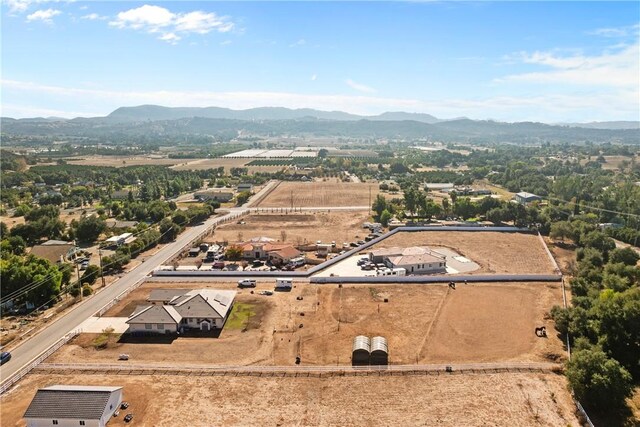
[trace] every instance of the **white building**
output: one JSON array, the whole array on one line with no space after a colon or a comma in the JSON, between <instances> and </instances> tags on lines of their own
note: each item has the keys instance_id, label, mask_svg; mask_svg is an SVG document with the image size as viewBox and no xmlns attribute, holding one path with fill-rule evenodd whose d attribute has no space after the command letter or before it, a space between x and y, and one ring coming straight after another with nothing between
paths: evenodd
<instances>
[{"instance_id":1,"label":"white building","mask_svg":"<svg viewBox=\"0 0 640 427\"><path fill-rule=\"evenodd\" d=\"M442 273L446 272L446 257L443 255L426 247L417 247L401 247L383 248L374 250L369 253L369 257L370 261L377 264L384 263L389 269L404 269L407 274L419 274Z\"/></svg>"},{"instance_id":2,"label":"white building","mask_svg":"<svg viewBox=\"0 0 640 427\"><path fill-rule=\"evenodd\" d=\"M39 389L31 402L24 415L27 427L42 427L46 426L73 427L83 426L104 427L119 407L122 401L122 387L67 385L55 385Z\"/></svg>"}]
</instances>

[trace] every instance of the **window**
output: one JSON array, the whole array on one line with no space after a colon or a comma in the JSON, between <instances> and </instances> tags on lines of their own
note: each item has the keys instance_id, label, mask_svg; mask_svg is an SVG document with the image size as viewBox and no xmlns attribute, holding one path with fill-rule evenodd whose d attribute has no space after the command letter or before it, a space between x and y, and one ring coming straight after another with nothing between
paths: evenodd
<instances>
[{"instance_id":1,"label":"window","mask_svg":"<svg viewBox=\"0 0 640 427\"><path fill-rule=\"evenodd\" d=\"M85 421L81 420L80 422L79 420L79 425L84 426L85 425Z\"/></svg>"},{"instance_id":2,"label":"window","mask_svg":"<svg viewBox=\"0 0 640 427\"><path fill-rule=\"evenodd\" d=\"M145 324L145 329L150 330L152 329L152 324Z\"/></svg>"},{"instance_id":3,"label":"window","mask_svg":"<svg viewBox=\"0 0 640 427\"><path fill-rule=\"evenodd\" d=\"M160 330L164 330L164 324L159 323L161 324L157 324L157 329Z\"/></svg>"},{"instance_id":4,"label":"window","mask_svg":"<svg viewBox=\"0 0 640 427\"><path fill-rule=\"evenodd\" d=\"M52 420L52 424L54 425L58 425L58 420Z\"/></svg>"}]
</instances>

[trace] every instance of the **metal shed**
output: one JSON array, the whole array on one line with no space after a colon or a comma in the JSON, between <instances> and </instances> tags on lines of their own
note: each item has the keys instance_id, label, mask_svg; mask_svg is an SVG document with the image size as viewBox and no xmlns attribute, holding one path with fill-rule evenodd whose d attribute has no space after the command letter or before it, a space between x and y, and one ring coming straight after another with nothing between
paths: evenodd
<instances>
[{"instance_id":1,"label":"metal shed","mask_svg":"<svg viewBox=\"0 0 640 427\"><path fill-rule=\"evenodd\" d=\"M365 336L356 336L353 341L352 352L352 366L359 366L368 365L370 356L371 344L369 337Z\"/></svg>"},{"instance_id":2,"label":"metal shed","mask_svg":"<svg viewBox=\"0 0 640 427\"><path fill-rule=\"evenodd\" d=\"M388 365L388 346L386 338L380 336L372 337L371 343L370 362L371 365Z\"/></svg>"}]
</instances>

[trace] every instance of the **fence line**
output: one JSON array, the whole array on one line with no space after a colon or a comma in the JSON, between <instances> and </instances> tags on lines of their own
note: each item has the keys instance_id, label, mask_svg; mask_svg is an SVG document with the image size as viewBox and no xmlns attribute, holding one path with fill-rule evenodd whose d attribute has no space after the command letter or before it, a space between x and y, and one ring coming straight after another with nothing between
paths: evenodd
<instances>
[{"instance_id":1,"label":"fence line","mask_svg":"<svg viewBox=\"0 0 640 427\"><path fill-rule=\"evenodd\" d=\"M269 366L251 365L247 366L193 365L179 366L157 365L141 365L124 363L119 365L115 364L41 364L38 369L48 371L77 371L88 373L131 375L212 375L216 374L225 375L282 376L309 376L313 375L330 376L356 375L361 374L394 375L408 375L452 373L480 374L506 372L558 372L562 370L562 365L553 363L487 363L446 365L442 364L422 365L349 366Z\"/></svg>"},{"instance_id":2,"label":"fence line","mask_svg":"<svg viewBox=\"0 0 640 427\"><path fill-rule=\"evenodd\" d=\"M5 380L0 386L0 395L4 393L12 386L40 364L47 358L70 340L82 332L80 329L71 332L62 337L46 350L30 362L24 367Z\"/></svg>"}]
</instances>

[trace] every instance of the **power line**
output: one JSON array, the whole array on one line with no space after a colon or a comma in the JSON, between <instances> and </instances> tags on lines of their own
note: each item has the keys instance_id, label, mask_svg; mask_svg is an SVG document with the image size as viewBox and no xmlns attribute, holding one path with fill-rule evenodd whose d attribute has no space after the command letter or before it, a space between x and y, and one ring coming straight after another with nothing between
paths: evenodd
<instances>
[{"instance_id":1,"label":"power line","mask_svg":"<svg viewBox=\"0 0 640 427\"><path fill-rule=\"evenodd\" d=\"M638 218L640 218L640 215L636 214L618 211L611 210L602 208L598 208L593 206L585 205L572 201L568 201L561 199L547 196L546 199L551 200L557 201L565 203L577 205L581 207L587 208L593 210L604 212L611 213Z\"/></svg>"}]
</instances>

